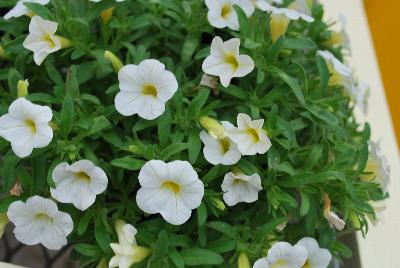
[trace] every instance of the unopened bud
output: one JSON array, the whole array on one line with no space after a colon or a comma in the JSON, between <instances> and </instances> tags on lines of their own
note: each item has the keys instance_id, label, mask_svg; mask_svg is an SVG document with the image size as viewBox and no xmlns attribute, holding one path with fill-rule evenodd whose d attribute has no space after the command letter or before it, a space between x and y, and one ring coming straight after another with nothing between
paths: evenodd
<instances>
[{"instance_id":1,"label":"unopened bud","mask_svg":"<svg viewBox=\"0 0 400 268\"><path fill-rule=\"evenodd\" d=\"M123 66L123 63L121 61L115 54L108 50L107 49L104 53L104 57L110 61L114 70L114 71L118 72Z\"/></svg>"},{"instance_id":2,"label":"unopened bud","mask_svg":"<svg viewBox=\"0 0 400 268\"><path fill-rule=\"evenodd\" d=\"M8 54L6 52L2 46L0 46L0 59L8 60L10 59Z\"/></svg>"},{"instance_id":3,"label":"unopened bud","mask_svg":"<svg viewBox=\"0 0 400 268\"><path fill-rule=\"evenodd\" d=\"M100 14L103 24L107 24L111 18L113 14L113 12L115 8L116 7L112 7L110 8L109 8L101 12Z\"/></svg>"},{"instance_id":4,"label":"unopened bud","mask_svg":"<svg viewBox=\"0 0 400 268\"><path fill-rule=\"evenodd\" d=\"M225 206L224 202L217 198L213 198L211 199L213 206L222 211L225 210L226 207Z\"/></svg>"},{"instance_id":5,"label":"unopened bud","mask_svg":"<svg viewBox=\"0 0 400 268\"><path fill-rule=\"evenodd\" d=\"M246 254L247 253L241 252L238 259L238 268L250 268L250 265L248 257Z\"/></svg>"},{"instance_id":6,"label":"unopened bud","mask_svg":"<svg viewBox=\"0 0 400 268\"><path fill-rule=\"evenodd\" d=\"M285 14L272 14L271 16L270 25L270 29L273 43L274 42L276 42L279 38L281 36L285 34L287 30L290 20Z\"/></svg>"},{"instance_id":7,"label":"unopened bud","mask_svg":"<svg viewBox=\"0 0 400 268\"><path fill-rule=\"evenodd\" d=\"M28 96L28 91L29 83L27 79L25 80L19 80L17 84L17 98L25 97Z\"/></svg>"},{"instance_id":8,"label":"unopened bud","mask_svg":"<svg viewBox=\"0 0 400 268\"><path fill-rule=\"evenodd\" d=\"M207 116L204 116L200 118L199 121L202 127L207 130L207 131L213 138L218 139L222 139L226 137L228 135L227 134L224 127L216 120Z\"/></svg>"},{"instance_id":9,"label":"unopened bud","mask_svg":"<svg viewBox=\"0 0 400 268\"><path fill-rule=\"evenodd\" d=\"M9 222L9 220L6 213L1 213L0 216L0 239L1 239L4 233L4 231L6 227Z\"/></svg>"}]
</instances>

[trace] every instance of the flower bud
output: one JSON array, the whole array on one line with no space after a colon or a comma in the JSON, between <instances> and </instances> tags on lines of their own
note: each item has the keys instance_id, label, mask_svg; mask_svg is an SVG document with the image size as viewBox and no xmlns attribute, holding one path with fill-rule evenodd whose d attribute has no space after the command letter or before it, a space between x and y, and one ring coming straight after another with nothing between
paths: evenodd
<instances>
[{"instance_id":1,"label":"flower bud","mask_svg":"<svg viewBox=\"0 0 400 268\"><path fill-rule=\"evenodd\" d=\"M108 267L105 259L103 257L103 260L102 258L96 267L97 268L107 268Z\"/></svg>"},{"instance_id":2,"label":"flower bud","mask_svg":"<svg viewBox=\"0 0 400 268\"><path fill-rule=\"evenodd\" d=\"M241 252L238 259L238 268L250 268L250 265L248 257L245 252Z\"/></svg>"},{"instance_id":3,"label":"flower bud","mask_svg":"<svg viewBox=\"0 0 400 268\"><path fill-rule=\"evenodd\" d=\"M62 48L68 48L72 46L72 42L68 39L57 35L54 36L60 41L61 47Z\"/></svg>"},{"instance_id":4,"label":"flower bud","mask_svg":"<svg viewBox=\"0 0 400 268\"><path fill-rule=\"evenodd\" d=\"M28 96L28 91L29 83L27 79L25 80L19 80L17 84L17 98L25 97Z\"/></svg>"},{"instance_id":5,"label":"flower bud","mask_svg":"<svg viewBox=\"0 0 400 268\"><path fill-rule=\"evenodd\" d=\"M211 136L216 139L221 139L226 137L228 135L227 134L223 126L216 120L207 116L204 116L199 119L199 122L204 129L206 129Z\"/></svg>"},{"instance_id":6,"label":"flower bud","mask_svg":"<svg viewBox=\"0 0 400 268\"><path fill-rule=\"evenodd\" d=\"M216 198L212 198L211 201L213 206L222 211L225 210L225 204L220 199Z\"/></svg>"},{"instance_id":7,"label":"flower bud","mask_svg":"<svg viewBox=\"0 0 400 268\"><path fill-rule=\"evenodd\" d=\"M274 42L276 42L279 38L281 36L285 34L287 30L288 26L290 22L289 18L286 15L282 14L272 14L271 16L270 25L270 29L273 43Z\"/></svg>"},{"instance_id":8,"label":"flower bud","mask_svg":"<svg viewBox=\"0 0 400 268\"><path fill-rule=\"evenodd\" d=\"M105 10L100 13L101 18L104 25L108 23L111 18L113 14L113 12L115 8L116 7L113 7L109 8Z\"/></svg>"},{"instance_id":9,"label":"flower bud","mask_svg":"<svg viewBox=\"0 0 400 268\"><path fill-rule=\"evenodd\" d=\"M9 220L6 213L1 213L0 216L0 239L1 239L4 233L6 227L9 221Z\"/></svg>"},{"instance_id":10,"label":"flower bud","mask_svg":"<svg viewBox=\"0 0 400 268\"><path fill-rule=\"evenodd\" d=\"M123 66L123 63L121 61L115 54L108 50L107 49L104 53L104 57L110 61L114 70L114 71L118 72Z\"/></svg>"},{"instance_id":11,"label":"flower bud","mask_svg":"<svg viewBox=\"0 0 400 268\"><path fill-rule=\"evenodd\" d=\"M8 60L9 58L9 56L5 51L1 45L0 48L0 59Z\"/></svg>"}]
</instances>

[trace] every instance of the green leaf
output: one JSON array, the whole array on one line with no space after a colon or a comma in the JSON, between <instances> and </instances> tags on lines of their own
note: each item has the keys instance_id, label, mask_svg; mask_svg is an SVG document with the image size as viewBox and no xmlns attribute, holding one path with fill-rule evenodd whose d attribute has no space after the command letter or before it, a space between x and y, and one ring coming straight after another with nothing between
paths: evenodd
<instances>
[{"instance_id":1,"label":"green leaf","mask_svg":"<svg viewBox=\"0 0 400 268\"><path fill-rule=\"evenodd\" d=\"M311 39L299 37L295 38L286 38L283 44L282 48L285 49L290 49L301 50L305 49L312 50L317 48L317 46L315 42Z\"/></svg>"},{"instance_id":2,"label":"green leaf","mask_svg":"<svg viewBox=\"0 0 400 268\"><path fill-rule=\"evenodd\" d=\"M159 232L159 233L155 247L153 254L151 259L152 259L153 262L160 262L167 254L169 245L167 232L163 229Z\"/></svg>"},{"instance_id":3,"label":"green leaf","mask_svg":"<svg viewBox=\"0 0 400 268\"><path fill-rule=\"evenodd\" d=\"M317 60L317 66L320 77L321 88L324 89L326 89L327 88L330 77L329 70L327 65L325 61L321 56L317 56L316 62Z\"/></svg>"},{"instance_id":4,"label":"green leaf","mask_svg":"<svg viewBox=\"0 0 400 268\"><path fill-rule=\"evenodd\" d=\"M292 90L296 97L300 102L301 104L305 105L305 99L302 91L298 83L297 79L294 78L288 75L281 70L275 67L273 67L273 70L271 67L271 71L279 76Z\"/></svg>"},{"instance_id":5,"label":"green leaf","mask_svg":"<svg viewBox=\"0 0 400 268\"><path fill-rule=\"evenodd\" d=\"M184 264L184 260L180 253L175 249L171 249L168 251L168 255L171 260L175 265L178 268L184 268L185 262Z\"/></svg>"},{"instance_id":6,"label":"green leaf","mask_svg":"<svg viewBox=\"0 0 400 268\"><path fill-rule=\"evenodd\" d=\"M248 19L245 12L243 10L239 5L234 5L234 8L237 14L240 28L240 32L244 35L242 36L248 36L249 32L249 24Z\"/></svg>"},{"instance_id":7,"label":"green leaf","mask_svg":"<svg viewBox=\"0 0 400 268\"><path fill-rule=\"evenodd\" d=\"M78 224L77 230L77 234L80 236L86 232L84 231L86 231L91 219L92 219L93 216L90 210L88 212L88 210L84 213L83 217L80 220Z\"/></svg>"},{"instance_id":8,"label":"green leaf","mask_svg":"<svg viewBox=\"0 0 400 268\"><path fill-rule=\"evenodd\" d=\"M162 151L160 155L161 155L161 159L162 159L165 161L169 159L173 156L187 149L188 148L188 144L186 143L175 143L168 146L163 150Z\"/></svg>"},{"instance_id":9,"label":"green leaf","mask_svg":"<svg viewBox=\"0 0 400 268\"><path fill-rule=\"evenodd\" d=\"M218 86L218 90L223 92L227 94L237 98L241 100L248 100L249 96L248 95L244 90L239 87L232 84L231 84L226 88L219 84Z\"/></svg>"},{"instance_id":10,"label":"green leaf","mask_svg":"<svg viewBox=\"0 0 400 268\"><path fill-rule=\"evenodd\" d=\"M197 33L195 34L188 34L182 48L181 57L182 62L185 63L189 61L192 57L196 50L199 45L200 39L199 35Z\"/></svg>"},{"instance_id":11,"label":"green leaf","mask_svg":"<svg viewBox=\"0 0 400 268\"><path fill-rule=\"evenodd\" d=\"M23 79L22 75L18 72L18 70L14 68L10 68L8 72L8 86L14 97L15 96L16 98L17 94L17 85L19 80L23 80Z\"/></svg>"},{"instance_id":12,"label":"green leaf","mask_svg":"<svg viewBox=\"0 0 400 268\"><path fill-rule=\"evenodd\" d=\"M207 249L197 248L191 248L189 249L185 249L181 251L181 254L183 258L185 265L191 266L204 265L219 265L224 263L224 259L221 255L217 253Z\"/></svg>"},{"instance_id":13,"label":"green leaf","mask_svg":"<svg viewBox=\"0 0 400 268\"><path fill-rule=\"evenodd\" d=\"M31 11L36 15L37 15L43 18L44 19L52 19L53 17L53 13L44 5L38 3L34 3L24 2L23 4Z\"/></svg>"},{"instance_id":14,"label":"green leaf","mask_svg":"<svg viewBox=\"0 0 400 268\"><path fill-rule=\"evenodd\" d=\"M205 104L209 96L210 90L203 88L204 89L200 89L197 95L192 101L189 106L188 110L188 114L190 118L196 118L199 114L201 109Z\"/></svg>"},{"instance_id":15,"label":"green leaf","mask_svg":"<svg viewBox=\"0 0 400 268\"><path fill-rule=\"evenodd\" d=\"M201 150L201 141L199 135L199 131L196 129L192 129L189 134L188 142L189 160L191 164L195 164L196 160L197 161L199 154Z\"/></svg>"},{"instance_id":16,"label":"green leaf","mask_svg":"<svg viewBox=\"0 0 400 268\"><path fill-rule=\"evenodd\" d=\"M110 252L111 250L110 245L111 241L110 234L107 229L104 223L106 220L107 215L107 211L106 209L102 209L100 213L95 216L95 238L97 242L101 249L105 252Z\"/></svg>"},{"instance_id":17,"label":"green leaf","mask_svg":"<svg viewBox=\"0 0 400 268\"><path fill-rule=\"evenodd\" d=\"M158 136L161 147L165 147L167 145L170 138L171 126L171 114L169 109L167 105L165 112L158 118L158 122L157 126Z\"/></svg>"},{"instance_id":18,"label":"green leaf","mask_svg":"<svg viewBox=\"0 0 400 268\"><path fill-rule=\"evenodd\" d=\"M287 221L288 220L287 217L279 217L281 218L274 219L257 228L256 232L256 236L258 239L262 239L268 234L274 230L279 225Z\"/></svg>"},{"instance_id":19,"label":"green leaf","mask_svg":"<svg viewBox=\"0 0 400 268\"><path fill-rule=\"evenodd\" d=\"M72 96L68 93L67 93L64 99L61 112L60 120L60 130L64 137L66 137L69 133L74 122L75 114L74 100L73 100Z\"/></svg>"},{"instance_id":20,"label":"green leaf","mask_svg":"<svg viewBox=\"0 0 400 268\"><path fill-rule=\"evenodd\" d=\"M69 35L73 40L74 44L78 43L80 47L81 46L86 47L90 40L92 35L88 22L81 18L68 18L66 22L66 28Z\"/></svg>"},{"instance_id":21,"label":"green leaf","mask_svg":"<svg viewBox=\"0 0 400 268\"><path fill-rule=\"evenodd\" d=\"M221 221L214 221L208 223L207 226L220 232L224 234L233 239L236 239L237 233L235 229L229 224L225 222Z\"/></svg>"},{"instance_id":22,"label":"green leaf","mask_svg":"<svg viewBox=\"0 0 400 268\"><path fill-rule=\"evenodd\" d=\"M81 254L85 256L92 257L97 257L95 258L103 257L103 253L104 254L101 249L97 246L88 244L76 244L74 247L75 250Z\"/></svg>"},{"instance_id":23,"label":"green leaf","mask_svg":"<svg viewBox=\"0 0 400 268\"><path fill-rule=\"evenodd\" d=\"M207 219L207 209L204 203L202 202L200 206L197 209L197 213L198 225L200 226L204 225Z\"/></svg>"},{"instance_id":24,"label":"green leaf","mask_svg":"<svg viewBox=\"0 0 400 268\"><path fill-rule=\"evenodd\" d=\"M126 157L115 159L111 161L111 165L125 169L133 171L140 170L145 163L145 161L137 159L136 159L132 156L126 156Z\"/></svg>"},{"instance_id":25,"label":"green leaf","mask_svg":"<svg viewBox=\"0 0 400 268\"><path fill-rule=\"evenodd\" d=\"M79 96L79 86L76 75L76 65L75 67L74 65L70 67L68 72L67 75L65 86L66 90L71 96L75 98Z\"/></svg>"},{"instance_id":26,"label":"green leaf","mask_svg":"<svg viewBox=\"0 0 400 268\"><path fill-rule=\"evenodd\" d=\"M308 212L310 208L310 202L309 195L303 191L300 192L301 197L301 201L300 214L301 216L305 216Z\"/></svg>"}]
</instances>

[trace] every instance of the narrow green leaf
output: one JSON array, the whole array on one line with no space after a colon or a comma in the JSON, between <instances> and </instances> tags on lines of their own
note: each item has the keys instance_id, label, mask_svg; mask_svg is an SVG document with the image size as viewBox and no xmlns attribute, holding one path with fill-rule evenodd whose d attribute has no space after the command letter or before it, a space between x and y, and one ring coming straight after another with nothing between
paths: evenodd
<instances>
[{"instance_id":1,"label":"narrow green leaf","mask_svg":"<svg viewBox=\"0 0 400 268\"><path fill-rule=\"evenodd\" d=\"M126 156L126 157L115 159L111 161L111 165L125 169L133 171L138 170L140 170L145 163L145 161L137 159L136 159L132 156Z\"/></svg>"},{"instance_id":2,"label":"narrow green leaf","mask_svg":"<svg viewBox=\"0 0 400 268\"><path fill-rule=\"evenodd\" d=\"M259 227L256 231L256 238L257 236L260 240L261 239L267 235L269 233L275 229L278 225L284 223L286 220L287 222L287 217L283 217L275 219L274 219Z\"/></svg>"},{"instance_id":3,"label":"narrow green leaf","mask_svg":"<svg viewBox=\"0 0 400 268\"><path fill-rule=\"evenodd\" d=\"M189 249L185 249L181 251L181 254L184 260L185 265L191 266L206 265L219 265L224 263L224 259L221 255L217 253L207 249L197 248L191 248Z\"/></svg>"},{"instance_id":4,"label":"narrow green leaf","mask_svg":"<svg viewBox=\"0 0 400 268\"><path fill-rule=\"evenodd\" d=\"M164 147L167 145L170 138L171 124L171 114L169 109L167 105L165 112L158 118L157 129L158 127L158 135L159 141L161 146Z\"/></svg>"},{"instance_id":5,"label":"narrow green leaf","mask_svg":"<svg viewBox=\"0 0 400 268\"><path fill-rule=\"evenodd\" d=\"M310 208L310 202L309 195L303 191L300 192L301 197L301 201L300 214L301 216L305 216L308 212Z\"/></svg>"},{"instance_id":6,"label":"narrow green leaf","mask_svg":"<svg viewBox=\"0 0 400 268\"><path fill-rule=\"evenodd\" d=\"M180 253L175 249L171 249L168 251L168 255L171 260L175 265L178 268L184 268L185 265L184 260Z\"/></svg>"},{"instance_id":7,"label":"narrow green leaf","mask_svg":"<svg viewBox=\"0 0 400 268\"><path fill-rule=\"evenodd\" d=\"M204 89L200 89L197 95L192 101L189 106L188 111L188 115L192 118L196 118L199 114L201 109L205 104L209 96L210 90L209 90L205 88Z\"/></svg>"},{"instance_id":8,"label":"narrow green leaf","mask_svg":"<svg viewBox=\"0 0 400 268\"><path fill-rule=\"evenodd\" d=\"M192 129L189 134L188 142L189 160L191 164L195 164L196 160L197 161L199 154L201 150L201 141L199 135L199 131L196 129Z\"/></svg>"},{"instance_id":9,"label":"narrow green leaf","mask_svg":"<svg viewBox=\"0 0 400 268\"><path fill-rule=\"evenodd\" d=\"M279 69L275 67L274 68L270 70L279 76L292 90L296 97L300 102L301 104L305 105L305 99L302 91L298 83L297 79L294 78L286 74L286 73Z\"/></svg>"},{"instance_id":10,"label":"narrow green leaf","mask_svg":"<svg viewBox=\"0 0 400 268\"><path fill-rule=\"evenodd\" d=\"M188 144L186 143L175 143L166 147L161 153L161 159L163 159L165 161L169 159L173 156L187 149L188 148Z\"/></svg>"},{"instance_id":11,"label":"narrow green leaf","mask_svg":"<svg viewBox=\"0 0 400 268\"><path fill-rule=\"evenodd\" d=\"M75 116L75 112L74 101L72 97L69 93L67 93L64 99L62 107L60 119L61 119L60 124L60 130L64 137L67 137L70 131L74 121Z\"/></svg>"},{"instance_id":12,"label":"narrow green leaf","mask_svg":"<svg viewBox=\"0 0 400 268\"><path fill-rule=\"evenodd\" d=\"M234 8L237 14L240 28L240 32L244 35L242 36L248 36L249 32L249 24L248 19L245 12L243 10L239 5L234 5Z\"/></svg>"}]
</instances>

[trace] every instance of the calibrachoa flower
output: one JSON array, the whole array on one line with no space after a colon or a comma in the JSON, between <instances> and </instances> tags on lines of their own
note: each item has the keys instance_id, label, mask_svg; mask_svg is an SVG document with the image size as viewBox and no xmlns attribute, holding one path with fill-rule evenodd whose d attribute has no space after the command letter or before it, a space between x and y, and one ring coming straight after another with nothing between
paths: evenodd
<instances>
[{"instance_id":1,"label":"calibrachoa flower","mask_svg":"<svg viewBox=\"0 0 400 268\"><path fill-rule=\"evenodd\" d=\"M14 8L12 8L9 12L4 15L4 19L7 20L11 18L13 18L20 17L26 15L31 16L35 13L31 12L28 7L23 4L26 3L36 3L42 5L46 5L51 1L49 0L19 0L16 4Z\"/></svg>"},{"instance_id":2,"label":"calibrachoa flower","mask_svg":"<svg viewBox=\"0 0 400 268\"><path fill-rule=\"evenodd\" d=\"M343 15L339 15L339 17L338 21L341 27L342 28L338 31L333 31L331 32L331 36L328 40L324 42L324 45L329 46L340 46L345 49L349 52L351 52L351 45L350 38L347 33L346 31L346 27L347 21L345 16Z\"/></svg>"},{"instance_id":3,"label":"calibrachoa flower","mask_svg":"<svg viewBox=\"0 0 400 268\"><path fill-rule=\"evenodd\" d=\"M381 222L384 222L384 217L383 213L386 209L387 208L385 200L381 200L379 201L370 201L369 203L373 209L375 213L376 214L367 213L367 216L373 225L376 226Z\"/></svg>"},{"instance_id":4,"label":"calibrachoa flower","mask_svg":"<svg viewBox=\"0 0 400 268\"><path fill-rule=\"evenodd\" d=\"M184 223L191 217L191 210L200 206L202 198L204 194L204 185L189 162L179 160L167 163L159 160L149 160L142 168L139 173L139 182L141 187L137 193L136 200L138 207L147 213L152 214L160 213L166 221L174 225L179 225Z\"/></svg>"},{"instance_id":5,"label":"calibrachoa flower","mask_svg":"<svg viewBox=\"0 0 400 268\"><path fill-rule=\"evenodd\" d=\"M368 143L369 147L369 156L367 164L364 172L369 173L370 174L363 174L360 176L362 180L369 182L374 182L380 185L383 193L386 194L388 189L388 185L390 180L390 167L386 158L382 153L380 148L380 144L371 141Z\"/></svg>"},{"instance_id":6,"label":"calibrachoa flower","mask_svg":"<svg viewBox=\"0 0 400 268\"><path fill-rule=\"evenodd\" d=\"M370 88L368 84L364 82L359 82L356 87L355 85L352 90L349 94L350 98L352 99L356 106L358 106L361 111L365 114L367 114L368 108L368 99L370 95Z\"/></svg>"},{"instance_id":7,"label":"calibrachoa flower","mask_svg":"<svg viewBox=\"0 0 400 268\"><path fill-rule=\"evenodd\" d=\"M233 206L240 202L250 203L254 202L258 200L258 192L262 190L261 180L260 176L256 173L250 176L246 175L241 172L230 172L225 175L221 188L224 193L223 198L226 204L230 206Z\"/></svg>"},{"instance_id":8,"label":"calibrachoa flower","mask_svg":"<svg viewBox=\"0 0 400 268\"><path fill-rule=\"evenodd\" d=\"M12 143L10 144L15 154L21 158L29 156L32 152L34 148L42 148L48 146L53 137L53 131L49 124L52 118L52 110L48 107L34 104L24 98L17 98L10 106L7 114L0 117L0 136Z\"/></svg>"},{"instance_id":9,"label":"calibrachoa flower","mask_svg":"<svg viewBox=\"0 0 400 268\"><path fill-rule=\"evenodd\" d=\"M311 16L311 10L310 8L312 4L310 5L308 0L294 0L288 7L289 9L293 9L299 12L308 16Z\"/></svg>"},{"instance_id":10,"label":"calibrachoa flower","mask_svg":"<svg viewBox=\"0 0 400 268\"><path fill-rule=\"evenodd\" d=\"M302 13L294 9L286 8L278 8L273 6L267 2L262 2L258 5L260 9L271 13L270 28L272 39L274 43L280 36L286 33L289 23L293 20L297 20L301 19L307 22L313 22L315 19L310 16Z\"/></svg>"},{"instance_id":11,"label":"calibrachoa flower","mask_svg":"<svg viewBox=\"0 0 400 268\"><path fill-rule=\"evenodd\" d=\"M308 252L308 256L306 261L303 267L310 268L327 268L332 258L332 256L330 252L326 249L322 248L320 248L317 242L314 238L309 237L305 237L298 241L297 245L304 247L307 251Z\"/></svg>"},{"instance_id":12,"label":"calibrachoa flower","mask_svg":"<svg viewBox=\"0 0 400 268\"><path fill-rule=\"evenodd\" d=\"M118 236L118 243L111 243L110 245L115 255L111 259L109 263L110 268L116 267L123 268L128 268L132 266L132 264L141 262L150 255L150 250L144 247L138 246L135 237L138 231L131 224L127 224L121 220L117 220L115 224L115 228Z\"/></svg>"},{"instance_id":13,"label":"calibrachoa flower","mask_svg":"<svg viewBox=\"0 0 400 268\"><path fill-rule=\"evenodd\" d=\"M55 202L49 199L43 198L39 196L34 196L27 199L26 203L20 201L16 201L11 204L8 209L7 215L10 220L15 226L14 233L17 239L22 243L28 245L34 245L40 243L48 249L57 250L68 243L66 237L73 231L73 222L69 214L59 211Z\"/></svg>"},{"instance_id":14,"label":"calibrachoa flower","mask_svg":"<svg viewBox=\"0 0 400 268\"><path fill-rule=\"evenodd\" d=\"M210 55L205 59L203 63L202 68L205 73L210 75L219 76L221 83L224 87L228 87L230 83L232 78L237 77L243 77L253 71L254 67L254 61L247 55L240 55L239 52L240 43L240 39L234 38L224 42L220 37L217 36L212 39Z\"/></svg>"},{"instance_id":15,"label":"calibrachoa flower","mask_svg":"<svg viewBox=\"0 0 400 268\"><path fill-rule=\"evenodd\" d=\"M108 181L106 173L100 168L96 166L89 160L81 160L70 165L65 162L58 164L53 171L52 176L56 188L50 188L51 195L58 201L64 203L72 203L77 208L81 210L85 210L91 206L95 201L97 195L105 191Z\"/></svg>"},{"instance_id":16,"label":"calibrachoa flower","mask_svg":"<svg viewBox=\"0 0 400 268\"><path fill-rule=\"evenodd\" d=\"M136 114L145 119L152 120L164 113L165 109L165 103L172 98L178 88L178 83L173 73L165 69L165 65L157 60L149 59L143 61L138 65L127 65L121 68L118 74L120 92L117 95L115 99L115 106L118 112L125 116L130 116Z\"/></svg>"},{"instance_id":17,"label":"calibrachoa flower","mask_svg":"<svg viewBox=\"0 0 400 268\"><path fill-rule=\"evenodd\" d=\"M260 8L260 6L262 7L264 3L264 2L273 3L282 4L282 0L251 0L251 1L255 7Z\"/></svg>"},{"instance_id":18,"label":"calibrachoa flower","mask_svg":"<svg viewBox=\"0 0 400 268\"><path fill-rule=\"evenodd\" d=\"M354 89L353 90L354 85L353 76L351 70L336 58L331 52L327 51L322 51L318 50L317 55L321 56L325 61L331 75L329 81L329 85L331 86L338 85L342 85L347 91L350 95L352 93Z\"/></svg>"},{"instance_id":19,"label":"calibrachoa flower","mask_svg":"<svg viewBox=\"0 0 400 268\"><path fill-rule=\"evenodd\" d=\"M213 26L217 28L223 28L227 27L233 30L239 30L239 26L238 17L236 12L234 8L234 4L240 6L248 17L252 15L254 11L254 6L250 0L205 0L205 3L209 10L207 16L209 23Z\"/></svg>"},{"instance_id":20,"label":"calibrachoa flower","mask_svg":"<svg viewBox=\"0 0 400 268\"><path fill-rule=\"evenodd\" d=\"M237 163L241 159L241 154L236 144L227 136L219 138L215 138L213 137L205 131L201 131L200 138L204 144L204 148L203 151L205 159L210 163L214 165L220 164L225 165L232 165ZM222 122L222 125L230 126L230 128L234 127L228 122Z\"/></svg>"},{"instance_id":21,"label":"calibrachoa flower","mask_svg":"<svg viewBox=\"0 0 400 268\"><path fill-rule=\"evenodd\" d=\"M34 52L34 60L37 65L41 65L42 63L49 54L57 51L62 48L61 44L61 40L55 36L56 30L57 32L58 23L49 20L45 20L38 16L34 16L31 20L29 27L29 34L23 43L23 45L25 48Z\"/></svg>"},{"instance_id":22,"label":"calibrachoa flower","mask_svg":"<svg viewBox=\"0 0 400 268\"><path fill-rule=\"evenodd\" d=\"M267 152L271 146L271 143L269 139L265 130L263 130L264 119L253 120L247 115L243 113L239 113L237 117L237 127L234 127L227 129L229 137L236 143L238 147L240 152L244 155L248 155L263 154Z\"/></svg>"},{"instance_id":23,"label":"calibrachoa flower","mask_svg":"<svg viewBox=\"0 0 400 268\"><path fill-rule=\"evenodd\" d=\"M303 267L306 261L308 256L307 251L304 247L297 245L293 246L286 242L276 242L269 250L267 256L258 260L254 263L253 268L298 268Z\"/></svg>"},{"instance_id":24,"label":"calibrachoa flower","mask_svg":"<svg viewBox=\"0 0 400 268\"><path fill-rule=\"evenodd\" d=\"M335 229L340 231L344 229L346 223L338 216L335 212L331 211L331 201L329 197L325 192L323 195L323 205L324 203L323 211L323 215L329 224L331 228L335 228Z\"/></svg>"}]
</instances>

